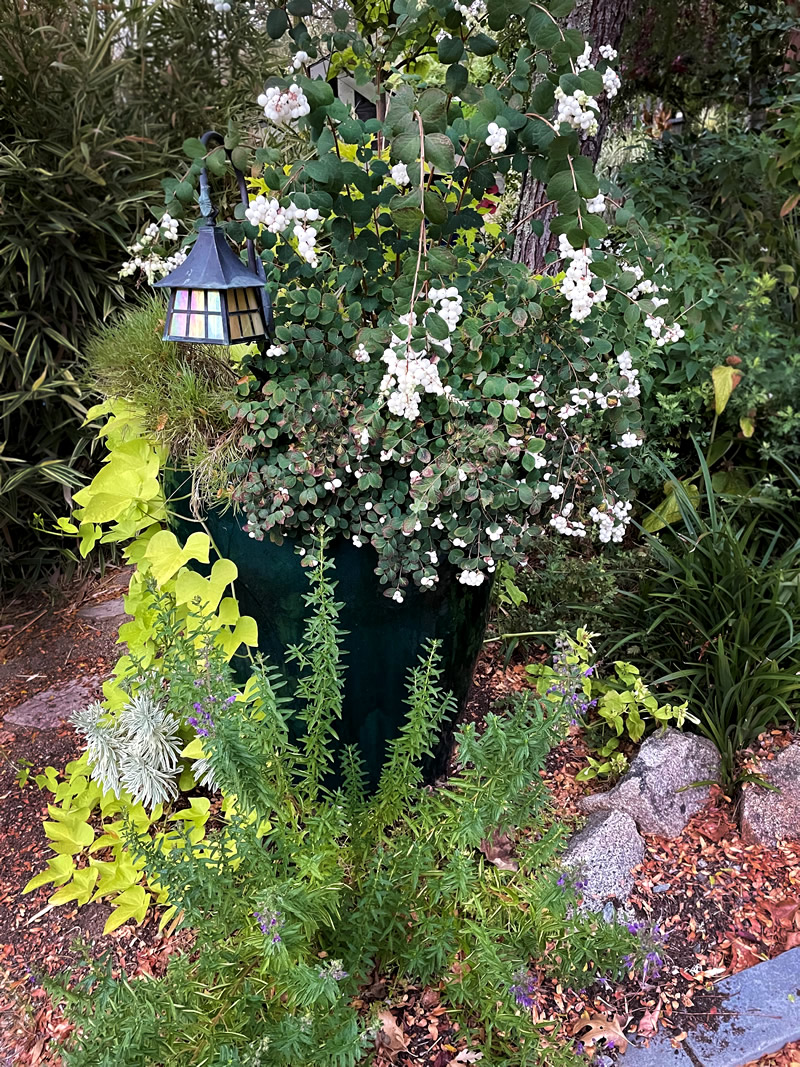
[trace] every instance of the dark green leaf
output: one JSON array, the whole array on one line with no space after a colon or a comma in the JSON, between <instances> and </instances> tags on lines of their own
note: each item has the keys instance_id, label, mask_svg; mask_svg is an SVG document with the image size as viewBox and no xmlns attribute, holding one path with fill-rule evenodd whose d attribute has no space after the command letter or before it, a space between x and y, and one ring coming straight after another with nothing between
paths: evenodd
<instances>
[{"instance_id":1,"label":"dark green leaf","mask_svg":"<svg viewBox=\"0 0 800 1067\"><path fill-rule=\"evenodd\" d=\"M453 95L458 95L468 82L468 72L466 68L460 64L454 64L448 68L445 80L446 89Z\"/></svg>"},{"instance_id":2,"label":"dark green leaf","mask_svg":"<svg viewBox=\"0 0 800 1067\"><path fill-rule=\"evenodd\" d=\"M483 33L479 33L469 38L468 43L469 50L477 56L483 57L492 54L498 50L498 44L494 39Z\"/></svg>"},{"instance_id":3,"label":"dark green leaf","mask_svg":"<svg viewBox=\"0 0 800 1067\"><path fill-rule=\"evenodd\" d=\"M191 159L195 159L204 157L206 153L206 149L201 141L195 137L185 139L183 143L183 152Z\"/></svg>"},{"instance_id":4,"label":"dark green leaf","mask_svg":"<svg viewBox=\"0 0 800 1067\"><path fill-rule=\"evenodd\" d=\"M423 124L423 128L426 133L433 132L443 132L446 128L446 116L447 98L445 93L435 87L424 90L417 103L417 109Z\"/></svg>"},{"instance_id":5,"label":"dark green leaf","mask_svg":"<svg viewBox=\"0 0 800 1067\"><path fill-rule=\"evenodd\" d=\"M392 158L411 165L418 160L420 155L420 139L418 131L412 129L405 133L401 133L391 141L391 154ZM412 182L417 180L418 175L412 175Z\"/></svg>"},{"instance_id":6,"label":"dark green leaf","mask_svg":"<svg viewBox=\"0 0 800 1067\"><path fill-rule=\"evenodd\" d=\"M443 37L438 43L437 52L439 60L442 64L448 65L459 62L464 52L463 43L459 37Z\"/></svg>"},{"instance_id":7,"label":"dark green leaf","mask_svg":"<svg viewBox=\"0 0 800 1067\"><path fill-rule=\"evenodd\" d=\"M266 24L267 32L272 39L277 40L289 29L289 21L286 12L281 8L274 8L268 13Z\"/></svg>"},{"instance_id":8,"label":"dark green leaf","mask_svg":"<svg viewBox=\"0 0 800 1067\"><path fill-rule=\"evenodd\" d=\"M439 172L447 174L452 173L455 165L453 143L447 135L443 133L426 134L424 139L425 157Z\"/></svg>"},{"instance_id":9,"label":"dark green leaf","mask_svg":"<svg viewBox=\"0 0 800 1067\"><path fill-rule=\"evenodd\" d=\"M448 213L447 207L439 193L434 190L426 190L424 194L424 212L427 219L435 225L442 225L447 221Z\"/></svg>"}]
</instances>

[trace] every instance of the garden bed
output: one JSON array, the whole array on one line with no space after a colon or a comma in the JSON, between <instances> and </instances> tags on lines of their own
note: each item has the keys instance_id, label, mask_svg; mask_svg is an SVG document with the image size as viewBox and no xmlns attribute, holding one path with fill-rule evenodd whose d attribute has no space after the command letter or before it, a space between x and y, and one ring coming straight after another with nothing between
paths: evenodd
<instances>
[{"instance_id":1,"label":"garden bed","mask_svg":"<svg viewBox=\"0 0 800 1067\"><path fill-rule=\"evenodd\" d=\"M732 802L716 787L707 805L675 840L646 837L646 860L637 871L632 903L639 917L668 932L660 975L647 984L634 974L619 984L595 979L582 992L544 984L538 989L533 1011L540 1019L561 1018L569 1030L591 1020L618 1023L635 1042L662 1031L678 1042L697 1024L713 1019L718 1005L715 981L800 944L800 849L787 846L772 850L742 842ZM48 888L20 897L25 882L42 867L49 848L41 827L46 801L31 778L50 763L60 768L80 750L71 727L62 724L51 729L3 728L0 791L3 801L0 828L0 898L5 906L0 934L3 991L0 1006L0 1047L8 1067L59 1064L58 1045L70 1028L39 985L35 975L56 972L78 959L72 943L82 936L95 952L111 948L115 966L129 975L161 975L170 953L185 945L185 935L161 936L156 917L136 927L128 923L104 938L101 933L109 908L102 904L47 908ZM87 677L98 682L111 671L118 617L100 612L89 618L78 611L119 597L125 574L111 573L107 578L70 589L64 602L51 606L45 598L31 616L33 623L7 643L0 673L3 715L36 694ZM466 1033L445 1007L443 990L391 985L377 972L359 996L365 1011L379 1005L384 1026L377 1064L442 1066L471 1061L470 1043L481 1035ZM578 801L591 787L575 781L588 753L580 726L572 726L569 737L550 754L545 777L559 815L569 825L579 824ZM525 685L524 666L503 667L498 651L488 648L480 660L466 715L479 726L492 703ZM787 743L788 733L776 730L762 738L751 758L767 755ZM789 1066L800 1062L798 1051L789 1048L764 1062Z\"/></svg>"}]
</instances>

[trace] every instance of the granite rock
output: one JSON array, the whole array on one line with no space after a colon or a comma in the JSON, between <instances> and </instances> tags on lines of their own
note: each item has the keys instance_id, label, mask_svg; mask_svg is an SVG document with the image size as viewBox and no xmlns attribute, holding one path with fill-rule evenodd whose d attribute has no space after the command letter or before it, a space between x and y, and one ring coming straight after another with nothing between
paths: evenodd
<instances>
[{"instance_id":1,"label":"granite rock","mask_svg":"<svg viewBox=\"0 0 800 1067\"><path fill-rule=\"evenodd\" d=\"M742 835L747 842L773 846L782 840L800 841L800 741L787 746L773 761L763 761L757 770L776 790L769 790L752 783L746 783L742 790L741 817Z\"/></svg>"},{"instance_id":2,"label":"granite rock","mask_svg":"<svg viewBox=\"0 0 800 1067\"><path fill-rule=\"evenodd\" d=\"M591 816L585 827L571 839L563 857L564 865L582 885L581 892L583 899L582 910L602 912L609 901L619 908L623 908L634 885L633 871L644 859L644 843L632 818L624 812L611 811Z\"/></svg>"},{"instance_id":3,"label":"granite rock","mask_svg":"<svg viewBox=\"0 0 800 1067\"><path fill-rule=\"evenodd\" d=\"M626 813L634 819L641 832L671 838L680 834L692 816L704 806L709 796L711 786L693 783L716 781L720 765L719 754L710 740L669 728L645 740L627 772L617 784L606 793L592 795L582 799L581 808L588 813L613 810Z\"/></svg>"}]
</instances>

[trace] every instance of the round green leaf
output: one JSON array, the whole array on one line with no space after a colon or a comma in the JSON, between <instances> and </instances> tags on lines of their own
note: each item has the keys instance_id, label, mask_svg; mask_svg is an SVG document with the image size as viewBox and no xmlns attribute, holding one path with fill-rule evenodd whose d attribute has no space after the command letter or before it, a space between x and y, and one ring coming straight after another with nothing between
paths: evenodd
<instances>
[{"instance_id":1,"label":"round green leaf","mask_svg":"<svg viewBox=\"0 0 800 1067\"><path fill-rule=\"evenodd\" d=\"M277 40L289 29L289 21L286 12L281 8L274 8L269 13L266 23L267 32L272 39Z\"/></svg>"}]
</instances>

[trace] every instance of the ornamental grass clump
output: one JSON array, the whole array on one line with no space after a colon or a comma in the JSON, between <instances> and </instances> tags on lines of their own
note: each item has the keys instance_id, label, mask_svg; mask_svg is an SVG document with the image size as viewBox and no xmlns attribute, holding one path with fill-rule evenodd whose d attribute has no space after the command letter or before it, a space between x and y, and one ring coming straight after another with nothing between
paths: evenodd
<instances>
[{"instance_id":1,"label":"ornamental grass clump","mask_svg":"<svg viewBox=\"0 0 800 1067\"><path fill-rule=\"evenodd\" d=\"M391 749L376 792L367 794L359 752L339 745L335 734L342 707L342 664L335 583L319 547L308 594L309 620L296 656L301 668L303 735L297 738L288 704L262 664L242 688L208 630L202 642L179 627L164 627L161 690L166 708L183 707L181 730L194 720L193 757L200 748L223 795L204 836L197 834L190 809L178 809L171 833L154 837L130 818L122 825L130 858L161 890L188 935L172 953L163 978L118 978L104 960L94 961L76 989L49 984L77 1025L63 1053L65 1067L185 1067L255 1064L344 1067L368 1058L374 1048L379 1004L372 1010L355 998L379 974L399 994L408 982L437 985L448 1008L482 1028L486 1061L508 1065L572 1063L569 1032L557 1026L542 1040L537 988L548 978L583 988L592 978L620 974L624 953L637 953L637 942L622 928L580 915L573 890L557 862L566 831L554 818L540 773L550 747L566 734L567 713L528 693L503 712L488 714L481 733L470 723L457 730L458 764L444 787L424 786L420 758L430 751L454 701L440 689L436 645L427 646L409 677L407 722ZM518 869L498 869L481 851L496 832L513 840Z\"/></svg>"},{"instance_id":2,"label":"ornamental grass clump","mask_svg":"<svg viewBox=\"0 0 800 1067\"><path fill-rule=\"evenodd\" d=\"M267 28L293 55L285 76L269 79L259 100L264 144L253 151L234 130L227 138L232 162L249 175L250 201L225 228L233 241L255 240L273 300L276 330L268 343L243 355L226 409L232 426L240 428L232 463L207 482L208 500L232 502L252 539L290 537L309 555L319 525L373 552L384 595L402 603L409 583L429 589L454 573L462 584L479 587L503 564L522 561L544 529L569 538L619 542L630 521L634 453L642 442L638 370L643 355L680 337L681 329L640 263L617 260L609 244L607 218L623 229L634 226L631 210L600 184L581 148L600 94L617 92L612 50L561 25L570 3L515 0L465 6L441 0L425 5L396 0L391 8L338 8L316 36L300 2L270 12ZM516 228L543 228L535 213L504 229L487 208L486 191L514 172L546 182L553 238L552 276L535 277L505 256ZM193 161L183 181L168 186L166 210L170 220L190 214L201 169L224 176L227 153L191 138L184 147ZM375 93L375 117L365 119L335 96L332 82L341 70ZM302 150L287 163L287 130ZM316 76L323 56L331 82ZM418 58L427 51L440 61L430 66Z\"/></svg>"}]
</instances>

